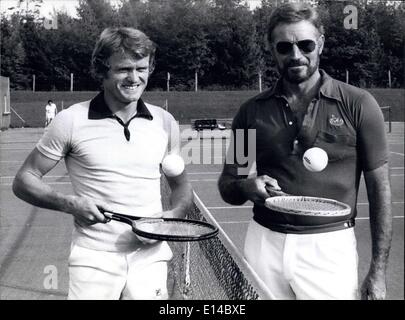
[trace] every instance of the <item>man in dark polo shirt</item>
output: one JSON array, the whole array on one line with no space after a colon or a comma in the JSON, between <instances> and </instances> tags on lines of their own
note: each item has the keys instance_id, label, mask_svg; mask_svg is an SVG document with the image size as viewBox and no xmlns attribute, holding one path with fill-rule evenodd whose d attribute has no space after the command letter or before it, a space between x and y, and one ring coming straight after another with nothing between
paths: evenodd
<instances>
[{"instance_id":1,"label":"man in dark polo shirt","mask_svg":"<svg viewBox=\"0 0 405 320\"><path fill-rule=\"evenodd\" d=\"M362 298L375 299L384 299L386 295L386 269L392 235L392 224L387 142L383 117L377 102L368 92L333 79L318 67L325 39L317 12L308 4L287 4L276 9L271 17L268 30L268 40L281 77L272 89L262 93L243 104L234 119L232 128L233 132L230 151L236 156L229 155L218 183L221 195L226 202L239 206L250 199L254 204L253 215L245 240L245 254L249 262L273 293L277 299L358 299L358 259L354 229L357 196L361 174L364 174L370 206L369 210L372 241L372 258L369 271L360 290ZM352 210L350 218L331 224L320 224L297 222L293 216L272 211L264 206L265 198L283 193L330 198L350 204ZM327 167L321 172L309 172L302 163L303 152L312 147L320 147L327 152L329 159ZM256 143L257 176L247 176L245 163L238 163L238 150L248 151L247 144ZM255 140L251 136L248 130L255 130ZM241 129L244 139L237 138Z\"/></svg>"}]
</instances>

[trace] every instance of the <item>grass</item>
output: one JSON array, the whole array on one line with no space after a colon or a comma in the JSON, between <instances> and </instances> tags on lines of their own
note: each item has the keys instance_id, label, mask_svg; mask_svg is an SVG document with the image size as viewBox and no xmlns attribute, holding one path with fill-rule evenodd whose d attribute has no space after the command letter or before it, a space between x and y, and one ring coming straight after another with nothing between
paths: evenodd
<instances>
[{"instance_id":1,"label":"grass","mask_svg":"<svg viewBox=\"0 0 405 320\"><path fill-rule=\"evenodd\" d=\"M182 124L189 124L191 119L204 118L232 118L239 108L242 102L259 93L258 91L211 91L189 92L155 92L145 92L143 97L145 101L160 106L164 106L166 99L168 102L169 112ZM43 92L19 91L11 91L11 107L26 121L25 127L43 127L45 120L45 105L50 98L57 104L58 110L60 110L63 102L64 109L77 102L88 100L94 97L98 93L94 92L79 91L73 92L59 92L55 91ZM392 114L392 121L404 121L405 89L367 89L374 96L381 106L391 106ZM11 121L11 127L21 127L23 122L12 112Z\"/></svg>"}]
</instances>

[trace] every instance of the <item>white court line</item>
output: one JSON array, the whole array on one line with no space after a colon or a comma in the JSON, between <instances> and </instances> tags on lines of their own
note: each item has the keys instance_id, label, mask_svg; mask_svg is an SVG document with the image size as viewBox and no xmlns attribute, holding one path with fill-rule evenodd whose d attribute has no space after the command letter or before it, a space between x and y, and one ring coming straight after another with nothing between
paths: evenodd
<instances>
[{"instance_id":1,"label":"white court line","mask_svg":"<svg viewBox=\"0 0 405 320\"><path fill-rule=\"evenodd\" d=\"M231 209L251 209L254 207L252 206L223 206L221 207L208 207L206 208L210 210L214 210Z\"/></svg>"},{"instance_id":2,"label":"white court line","mask_svg":"<svg viewBox=\"0 0 405 320\"><path fill-rule=\"evenodd\" d=\"M402 156L404 156L404 154L403 153L391 152L390 153Z\"/></svg>"},{"instance_id":3,"label":"white court line","mask_svg":"<svg viewBox=\"0 0 405 320\"><path fill-rule=\"evenodd\" d=\"M50 176L45 175L47 176L42 177L45 178L56 178L54 179L63 178L68 178L69 176L70 175L56 176L48 175ZM14 179L15 176L3 176L0 178L5 179Z\"/></svg>"},{"instance_id":4,"label":"white court line","mask_svg":"<svg viewBox=\"0 0 405 320\"><path fill-rule=\"evenodd\" d=\"M241 221L216 221L220 224L245 224L250 222L252 220L245 220ZM369 217L356 217L355 220L369 220ZM405 217L403 216L393 216L393 219L402 219Z\"/></svg>"},{"instance_id":5,"label":"white court line","mask_svg":"<svg viewBox=\"0 0 405 320\"><path fill-rule=\"evenodd\" d=\"M220 224L245 224L250 222L250 220L245 220L247 221L243 220L245 221L229 221L217 222Z\"/></svg>"},{"instance_id":6,"label":"white court line","mask_svg":"<svg viewBox=\"0 0 405 320\"><path fill-rule=\"evenodd\" d=\"M69 182L46 182L47 185L71 185L71 183ZM11 183L1 183L0 185L3 186L10 186L13 184Z\"/></svg>"},{"instance_id":7,"label":"white court line","mask_svg":"<svg viewBox=\"0 0 405 320\"><path fill-rule=\"evenodd\" d=\"M404 204L404 201L394 201L390 203L397 205ZM364 206L364 205L368 205L370 203L357 203L357 205Z\"/></svg>"},{"instance_id":8,"label":"white court line","mask_svg":"<svg viewBox=\"0 0 405 320\"><path fill-rule=\"evenodd\" d=\"M354 219L359 220L369 220L369 217L357 217ZM393 216L393 219L402 219L405 217L403 216Z\"/></svg>"},{"instance_id":9,"label":"white court line","mask_svg":"<svg viewBox=\"0 0 405 320\"><path fill-rule=\"evenodd\" d=\"M4 160L0 161L2 163L23 163L23 161L17 160Z\"/></svg>"},{"instance_id":10,"label":"white court line","mask_svg":"<svg viewBox=\"0 0 405 320\"><path fill-rule=\"evenodd\" d=\"M217 174L221 174L221 172L187 172L188 175L204 175Z\"/></svg>"},{"instance_id":11,"label":"white court line","mask_svg":"<svg viewBox=\"0 0 405 320\"><path fill-rule=\"evenodd\" d=\"M219 171L214 171L210 172L187 172L188 175L207 175L216 174L220 174L223 172ZM403 167L390 167L391 170L402 170L405 168Z\"/></svg>"}]
</instances>

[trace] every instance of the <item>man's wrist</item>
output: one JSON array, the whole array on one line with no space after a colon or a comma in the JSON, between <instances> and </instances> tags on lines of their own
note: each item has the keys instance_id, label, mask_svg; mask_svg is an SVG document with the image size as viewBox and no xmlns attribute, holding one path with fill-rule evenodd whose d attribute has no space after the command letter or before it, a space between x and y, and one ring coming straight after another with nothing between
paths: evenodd
<instances>
[{"instance_id":1,"label":"man's wrist","mask_svg":"<svg viewBox=\"0 0 405 320\"><path fill-rule=\"evenodd\" d=\"M59 194L60 193L56 194L57 200L58 205L59 203L59 210L67 213L72 214L77 208L77 197L72 195L67 195Z\"/></svg>"}]
</instances>

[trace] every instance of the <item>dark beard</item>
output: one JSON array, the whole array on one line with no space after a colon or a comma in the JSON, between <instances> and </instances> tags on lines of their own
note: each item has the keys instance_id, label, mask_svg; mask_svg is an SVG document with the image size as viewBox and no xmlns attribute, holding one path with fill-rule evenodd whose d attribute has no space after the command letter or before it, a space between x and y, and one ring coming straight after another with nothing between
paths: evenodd
<instances>
[{"instance_id":1,"label":"dark beard","mask_svg":"<svg viewBox=\"0 0 405 320\"><path fill-rule=\"evenodd\" d=\"M319 66L319 59L317 59L316 65L311 67L307 64L303 64L299 62L295 62L293 61L286 66L282 71L281 74L284 79L288 82L295 84L298 84L308 80L317 70ZM304 65L307 67L305 75L295 74L289 74L288 69L291 67L297 66L301 66Z\"/></svg>"}]
</instances>

